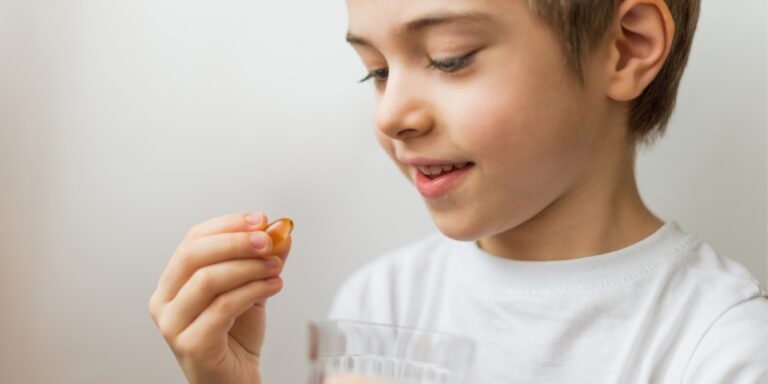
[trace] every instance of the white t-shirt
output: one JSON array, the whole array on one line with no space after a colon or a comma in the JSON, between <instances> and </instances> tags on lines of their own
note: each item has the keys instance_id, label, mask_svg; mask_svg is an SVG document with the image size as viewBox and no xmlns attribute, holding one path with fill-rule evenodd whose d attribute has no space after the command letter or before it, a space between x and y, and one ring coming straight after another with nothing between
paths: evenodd
<instances>
[{"instance_id":1,"label":"white t-shirt","mask_svg":"<svg viewBox=\"0 0 768 384\"><path fill-rule=\"evenodd\" d=\"M649 237L617 251L579 259L559 261L517 261L494 256L479 248L475 242L452 240L439 232L379 257L351 275L338 290L328 318L368 321L434 330L467 336L476 341L476 352L469 384L663 383L700 384L768 384L768 293L741 263L720 255L697 236L685 234L675 221L668 221Z\"/></svg>"}]
</instances>

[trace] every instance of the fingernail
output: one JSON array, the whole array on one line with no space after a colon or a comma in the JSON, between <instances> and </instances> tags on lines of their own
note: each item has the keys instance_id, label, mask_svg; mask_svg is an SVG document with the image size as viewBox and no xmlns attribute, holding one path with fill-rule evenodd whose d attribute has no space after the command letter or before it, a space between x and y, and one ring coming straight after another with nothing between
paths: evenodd
<instances>
[{"instance_id":1,"label":"fingernail","mask_svg":"<svg viewBox=\"0 0 768 384\"><path fill-rule=\"evenodd\" d=\"M253 212L255 213L250 213L246 216L246 220L251 224L256 225L260 224L264 216L263 214L258 212Z\"/></svg>"},{"instance_id":2,"label":"fingernail","mask_svg":"<svg viewBox=\"0 0 768 384\"><path fill-rule=\"evenodd\" d=\"M266 245L267 241L266 237L268 236L266 233L262 232L253 232L249 237L250 241L254 248L258 249L259 250L263 249Z\"/></svg>"},{"instance_id":3,"label":"fingernail","mask_svg":"<svg viewBox=\"0 0 768 384\"><path fill-rule=\"evenodd\" d=\"M276 268L279 264L278 258L274 257L266 260L266 265L270 268Z\"/></svg>"}]
</instances>

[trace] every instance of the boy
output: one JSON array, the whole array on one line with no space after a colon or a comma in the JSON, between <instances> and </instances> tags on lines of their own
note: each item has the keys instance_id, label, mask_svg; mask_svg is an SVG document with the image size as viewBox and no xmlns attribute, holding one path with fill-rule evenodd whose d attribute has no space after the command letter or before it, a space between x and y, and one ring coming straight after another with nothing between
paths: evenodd
<instances>
[{"instance_id":1,"label":"boy","mask_svg":"<svg viewBox=\"0 0 768 384\"><path fill-rule=\"evenodd\" d=\"M348 37L375 81L377 137L381 145L422 195L440 233L391 252L360 269L341 286L328 316L423 328L468 336L478 343L471 384L544 383L766 383L768 300L766 292L741 264L719 254L697 237L685 234L675 222L658 219L642 202L634 181L635 149L661 135L669 119L698 18L698 0L373 0L347 0L350 22ZM150 311L189 379L193 383L258 383L265 300L280 289L279 275L291 242L273 249L263 231L267 218L256 214L250 225L240 213L200 224L192 229L171 259L150 302ZM277 255L273 268L252 255ZM336 382L366 382L340 376ZM255 250L247 245L252 232Z\"/></svg>"}]
</instances>

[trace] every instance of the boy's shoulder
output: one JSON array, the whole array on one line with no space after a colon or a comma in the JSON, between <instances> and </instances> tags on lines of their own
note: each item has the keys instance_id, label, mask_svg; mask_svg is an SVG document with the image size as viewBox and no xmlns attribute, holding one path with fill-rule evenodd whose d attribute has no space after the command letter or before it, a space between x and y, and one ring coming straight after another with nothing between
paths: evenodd
<instances>
[{"instance_id":1,"label":"boy's shoulder","mask_svg":"<svg viewBox=\"0 0 768 384\"><path fill-rule=\"evenodd\" d=\"M700 336L686 365L684 383L709 383L734 382L734 372L739 371L739 378L745 382L765 382L768 378L768 326L768 291L750 271L740 262L716 251L709 243L697 238L686 256L684 266L675 275L678 283L684 279L688 280L687 296L685 300L690 307L684 311L709 320L703 324L703 332Z\"/></svg>"},{"instance_id":2,"label":"boy's shoulder","mask_svg":"<svg viewBox=\"0 0 768 384\"><path fill-rule=\"evenodd\" d=\"M755 275L742 263L724 253L719 251L708 242L696 235L688 235L687 247L683 247L682 262L674 268L672 278L678 281L687 280L693 288L691 293L701 291L701 297L711 300L722 298L733 301L742 298L746 300L759 297L765 299L768 295L768 291Z\"/></svg>"},{"instance_id":3,"label":"boy's shoulder","mask_svg":"<svg viewBox=\"0 0 768 384\"><path fill-rule=\"evenodd\" d=\"M746 281L750 284L760 284L755 277L744 265L727 255L717 250L708 242L699 237L700 236L691 236L691 246L687 251L687 266L694 269L707 273L716 274Z\"/></svg>"}]
</instances>

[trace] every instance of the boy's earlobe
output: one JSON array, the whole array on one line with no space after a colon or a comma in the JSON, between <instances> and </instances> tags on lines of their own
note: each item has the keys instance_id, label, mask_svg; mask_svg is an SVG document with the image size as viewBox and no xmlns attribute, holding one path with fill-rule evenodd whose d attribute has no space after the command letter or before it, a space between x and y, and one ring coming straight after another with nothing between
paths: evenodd
<instances>
[{"instance_id":1,"label":"boy's earlobe","mask_svg":"<svg viewBox=\"0 0 768 384\"><path fill-rule=\"evenodd\" d=\"M629 101L637 98L656 76L663 66L670 51L674 39L675 25L671 13L664 0L626 0L619 5L610 40L610 64L611 75L609 79L607 92L609 97L618 101Z\"/></svg>"}]
</instances>

